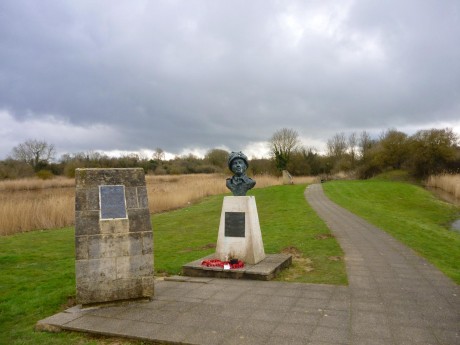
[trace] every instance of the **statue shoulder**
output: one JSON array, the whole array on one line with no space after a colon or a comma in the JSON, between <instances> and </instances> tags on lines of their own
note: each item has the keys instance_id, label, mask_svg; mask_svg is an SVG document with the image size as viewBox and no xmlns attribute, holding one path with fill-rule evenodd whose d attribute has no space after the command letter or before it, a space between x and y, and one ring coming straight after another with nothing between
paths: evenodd
<instances>
[{"instance_id":1,"label":"statue shoulder","mask_svg":"<svg viewBox=\"0 0 460 345\"><path fill-rule=\"evenodd\" d=\"M247 183L255 184L255 180L254 180L247 176L244 176L244 181Z\"/></svg>"}]
</instances>

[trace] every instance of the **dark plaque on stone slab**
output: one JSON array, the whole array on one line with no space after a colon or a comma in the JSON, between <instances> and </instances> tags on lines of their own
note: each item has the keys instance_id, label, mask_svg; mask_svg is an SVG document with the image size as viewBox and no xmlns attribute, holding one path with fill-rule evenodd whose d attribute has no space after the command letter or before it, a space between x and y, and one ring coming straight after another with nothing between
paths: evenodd
<instances>
[{"instance_id":1,"label":"dark plaque on stone slab","mask_svg":"<svg viewBox=\"0 0 460 345\"><path fill-rule=\"evenodd\" d=\"M100 201L101 219L107 219L126 218L127 216L126 212L125 195L124 185L100 185Z\"/></svg>"},{"instance_id":2,"label":"dark plaque on stone slab","mask_svg":"<svg viewBox=\"0 0 460 345\"><path fill-rule=\"evenodd\" d=\"M245 237L245 212L225 212L225 237Z\"/></svg>"}]
</instances>

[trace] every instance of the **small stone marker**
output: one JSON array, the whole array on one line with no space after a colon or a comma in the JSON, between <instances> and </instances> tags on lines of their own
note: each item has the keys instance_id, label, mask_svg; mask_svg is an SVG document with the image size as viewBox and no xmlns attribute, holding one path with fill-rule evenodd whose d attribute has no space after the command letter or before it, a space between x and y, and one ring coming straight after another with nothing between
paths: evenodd
<instances>
[{"instance_id":1,"label":"small stone marker","mask_svg":"<svg viewBox=\"0 0 460 345\"><path fill-rule=\"evenodd\" d=\"M153 263L153 234L151 225L144 171L140 168L133 169L76 169L76 204L75 208L76 218L75 230L77 303L84 305L142 298L150 298L154 296Z\"/></svg>"}]
</instances>

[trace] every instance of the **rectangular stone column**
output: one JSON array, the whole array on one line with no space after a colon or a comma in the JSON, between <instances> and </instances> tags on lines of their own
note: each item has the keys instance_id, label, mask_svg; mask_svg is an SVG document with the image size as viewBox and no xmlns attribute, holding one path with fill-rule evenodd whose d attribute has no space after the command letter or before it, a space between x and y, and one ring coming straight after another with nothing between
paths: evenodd
<instances>
[{"instance_id":1,"label":"rectangular stone column","mask_svg":"<svg viewBox=\"0 0 460 345\"><path fill-rule=\"evenodd\" d=\"M75 234L77 302L84 305L133 299L146 298L151 298L154 294L153 255L153 234L151 225L144 171L140 167L131 169L76 169L76 198L75 209L76 215Z\"/></svg>"}]
</instances>

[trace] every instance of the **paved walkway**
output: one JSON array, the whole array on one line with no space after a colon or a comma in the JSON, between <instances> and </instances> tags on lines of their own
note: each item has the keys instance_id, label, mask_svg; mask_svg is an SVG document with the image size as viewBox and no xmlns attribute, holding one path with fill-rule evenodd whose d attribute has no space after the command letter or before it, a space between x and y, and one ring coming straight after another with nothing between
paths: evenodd
<instances>
[{"instance_id":1,"label":"paved walkway","mask_svg":"<svg viewBox=\"0 0 460 345\"><path fill-rule=\"evenodd\" d=\"M460 344L460 288L438 270L411 250L386 233L330 201L323 193L321 185L311 185L305 192L308 201L321 218L323 218L336 237L345 253L345 258L351 296L350 313L350 332L352 341L364 338L380 340L368 344Z\"/></svg>"},{"instance_id":2,"label":"paved walkway","mask_svg":"<svg viewBox=\"0 0 460 345\"><path fill-rule=\"evenodd\" d=\"M155 300L143 303L132 303L121 306L82 310L75 307L39 322L37 329L65 329L181 344L292 344L331 345L335 344L402 345L418 344L423 345L460 345L460 288L427 262L385 233L328 200L323 194L321 185L312 185L306 191L306 199L327 223L345 251L346 265L350 283L349 287L311 284L192 278L185 282L173 281L156 281Z\"/></svg>"}]
</instances>

